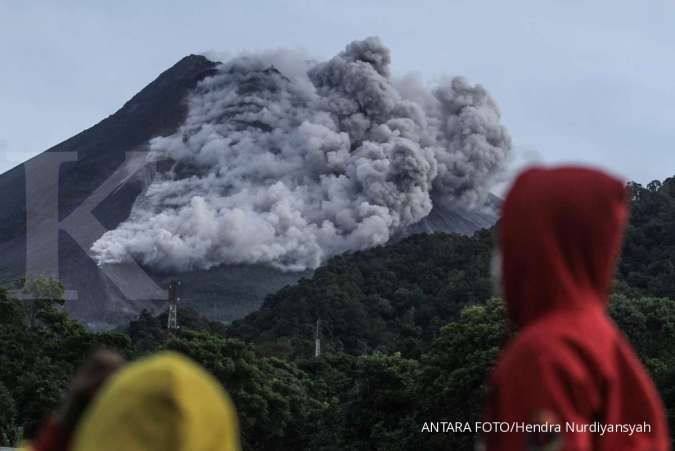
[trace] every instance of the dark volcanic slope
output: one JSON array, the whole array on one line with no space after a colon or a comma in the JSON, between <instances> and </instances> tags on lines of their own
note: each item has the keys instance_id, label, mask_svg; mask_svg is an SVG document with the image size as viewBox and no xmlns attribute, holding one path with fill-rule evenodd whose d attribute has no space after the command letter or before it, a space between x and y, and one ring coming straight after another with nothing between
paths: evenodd
<instances>
[{"instance_id":1,"label":"dark volcanic slope","mask_svg":"<svg viewBox=\"0 0 675 451\"><path fill-rule=\"evenodd\" d=\"M216 64L201 56L192 55L184 58L141 91L114 114L87 130L48 150L47 152L77 152L78 160L61 166L58 186L51 186L39 179L31 178L28 188L36 198L58 189L60 219L65 218L86 199L123 163L127 151L144 151L143 144L155 136L173 133L184 120L186 113L185 95L196 83L213 72ZM91 259L67 234L61 232L59 237L60 263L60 277L67 289L78 290L78 299L67 302L69 312L79 319L105 321L110 318L110 297L116 297ZM0 281L7 282L25 274L26 232L26 188L25 163L0 176L0 254L2 258L0 265ZM95 215L106 228L113 227L127 217L134 200L143 187L138 182L124 184L95 209Z\"/></svg>"},{"instance_id":2,"label":"dark volcanic slope","mask_svg":"<svg viewBox=\"0 0 675 451\"><path fill-rule=\"evenodd\" d=\"M94 126L52 148L46 152L78 152L79 158L78 162L62 165L59 192L61 217L65 217L72 209L78 205L117 168L124 159L124 153L144 143L155 136L173 133L182 122L186 114L185 95L197 82L213 72L215 64L202 56L190 55L166 71L129 101L118 111ZM24 163L0 176L0 244L25 232L25 190Z\"/></svg>"}]
</instances>

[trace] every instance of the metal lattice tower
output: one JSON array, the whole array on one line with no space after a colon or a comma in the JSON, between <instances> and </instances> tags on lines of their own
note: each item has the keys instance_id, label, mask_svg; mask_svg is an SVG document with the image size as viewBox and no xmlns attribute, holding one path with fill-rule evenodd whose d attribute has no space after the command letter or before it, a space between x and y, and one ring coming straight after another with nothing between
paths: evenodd
<instances>
[{"instance_id":1,"label":"metal lattice tower","mask_svg":"<svg viewBox=\"0 0 675 451\"><path fill-rule=\"evenodd\" d=\"M176 280L171 280L169 284L168 291L168 302L169 306L168 311L168 321L167 328L170 330L178 330L177 315L177 304L180 300L180 294L181 282Z\"/></svg>"},{"instance_id":2,"label":"metal lattice tower","mask_svg":"<svg viewBox=\"0 0 675 451\"><path fill-rule=\"evenodd\" d=\"M320 355L321 349L320 342L320 321L318 318L316 323L315 342L315 358L318 358Z\"/></svg>"}]
</instances>

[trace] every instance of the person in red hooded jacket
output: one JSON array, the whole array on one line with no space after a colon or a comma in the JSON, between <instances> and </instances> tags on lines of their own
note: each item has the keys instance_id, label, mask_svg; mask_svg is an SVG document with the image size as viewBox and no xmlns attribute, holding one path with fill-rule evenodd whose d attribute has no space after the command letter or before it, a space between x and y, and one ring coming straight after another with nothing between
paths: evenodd
<instances>
[{"instance_id":1,"label":"person in red hooded jacket","mask_svg":"<svg viewBox=\"0 0 675 451\"><path fill-rule=\"evenodd\" d=\"M502 353L490 379L484 418L484 422L505 422L496 431L482 433L481 441L487 451L559 450L578 451L670 450L670 443L663 406L654 385L626 339L606 313L608 297L628 215L628 194L623 182L596 170L574 167L533 168L520 175L504 201L500 226L501 280L508 316L519 331Z\"/></svg>"}]
</instances>

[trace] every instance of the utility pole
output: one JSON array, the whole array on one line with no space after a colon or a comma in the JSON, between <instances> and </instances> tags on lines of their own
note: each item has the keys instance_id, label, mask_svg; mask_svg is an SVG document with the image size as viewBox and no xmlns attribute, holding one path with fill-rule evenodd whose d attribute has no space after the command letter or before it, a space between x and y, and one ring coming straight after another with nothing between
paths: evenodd
<instances>
[{"instance_id":1,"label":"utility pole","mask_svg":"<svg viewBox=\"0 0 675 451\"><path fill-rule=\"evenodd\" d=\"M177 318L177 304L180 300L180 294L181 282L177 280L172 280L169 282L168 293L168 303L169 307L168 312L168 319L167 330L174 331L178 329Z\"/></svg>"},{"instance_id":2,"label":"utility pole","mask_svg":"<svg viewBox=\"0 0 675 451\"><path fill-rule=\"evenodd\" d=\"M319 358L321 350L320 347L320 321L318 318L316 323L315 340L315 358Z\"/></svg>"}]
</instances>

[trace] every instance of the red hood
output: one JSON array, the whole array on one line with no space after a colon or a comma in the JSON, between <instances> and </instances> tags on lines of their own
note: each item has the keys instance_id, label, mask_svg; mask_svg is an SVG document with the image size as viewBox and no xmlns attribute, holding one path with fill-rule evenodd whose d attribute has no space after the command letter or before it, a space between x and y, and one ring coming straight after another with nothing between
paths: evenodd
<instances>
[{"instance_id":1,"label":"red hood","mask_svg":"<svg viewBox=\"0 0 675 451\"><path fill-rule=\"evenodd\" d=\"M599 171L576 167L560 167L551 169L535 168L527 170L517 178L502 207L501 236L502 269L503 285L509 316L514 323L521 327L555 310L584 308L590 305L606 306L609 291L628 213L627 190L622 182Z\"/></svg>"}]
</instances>

